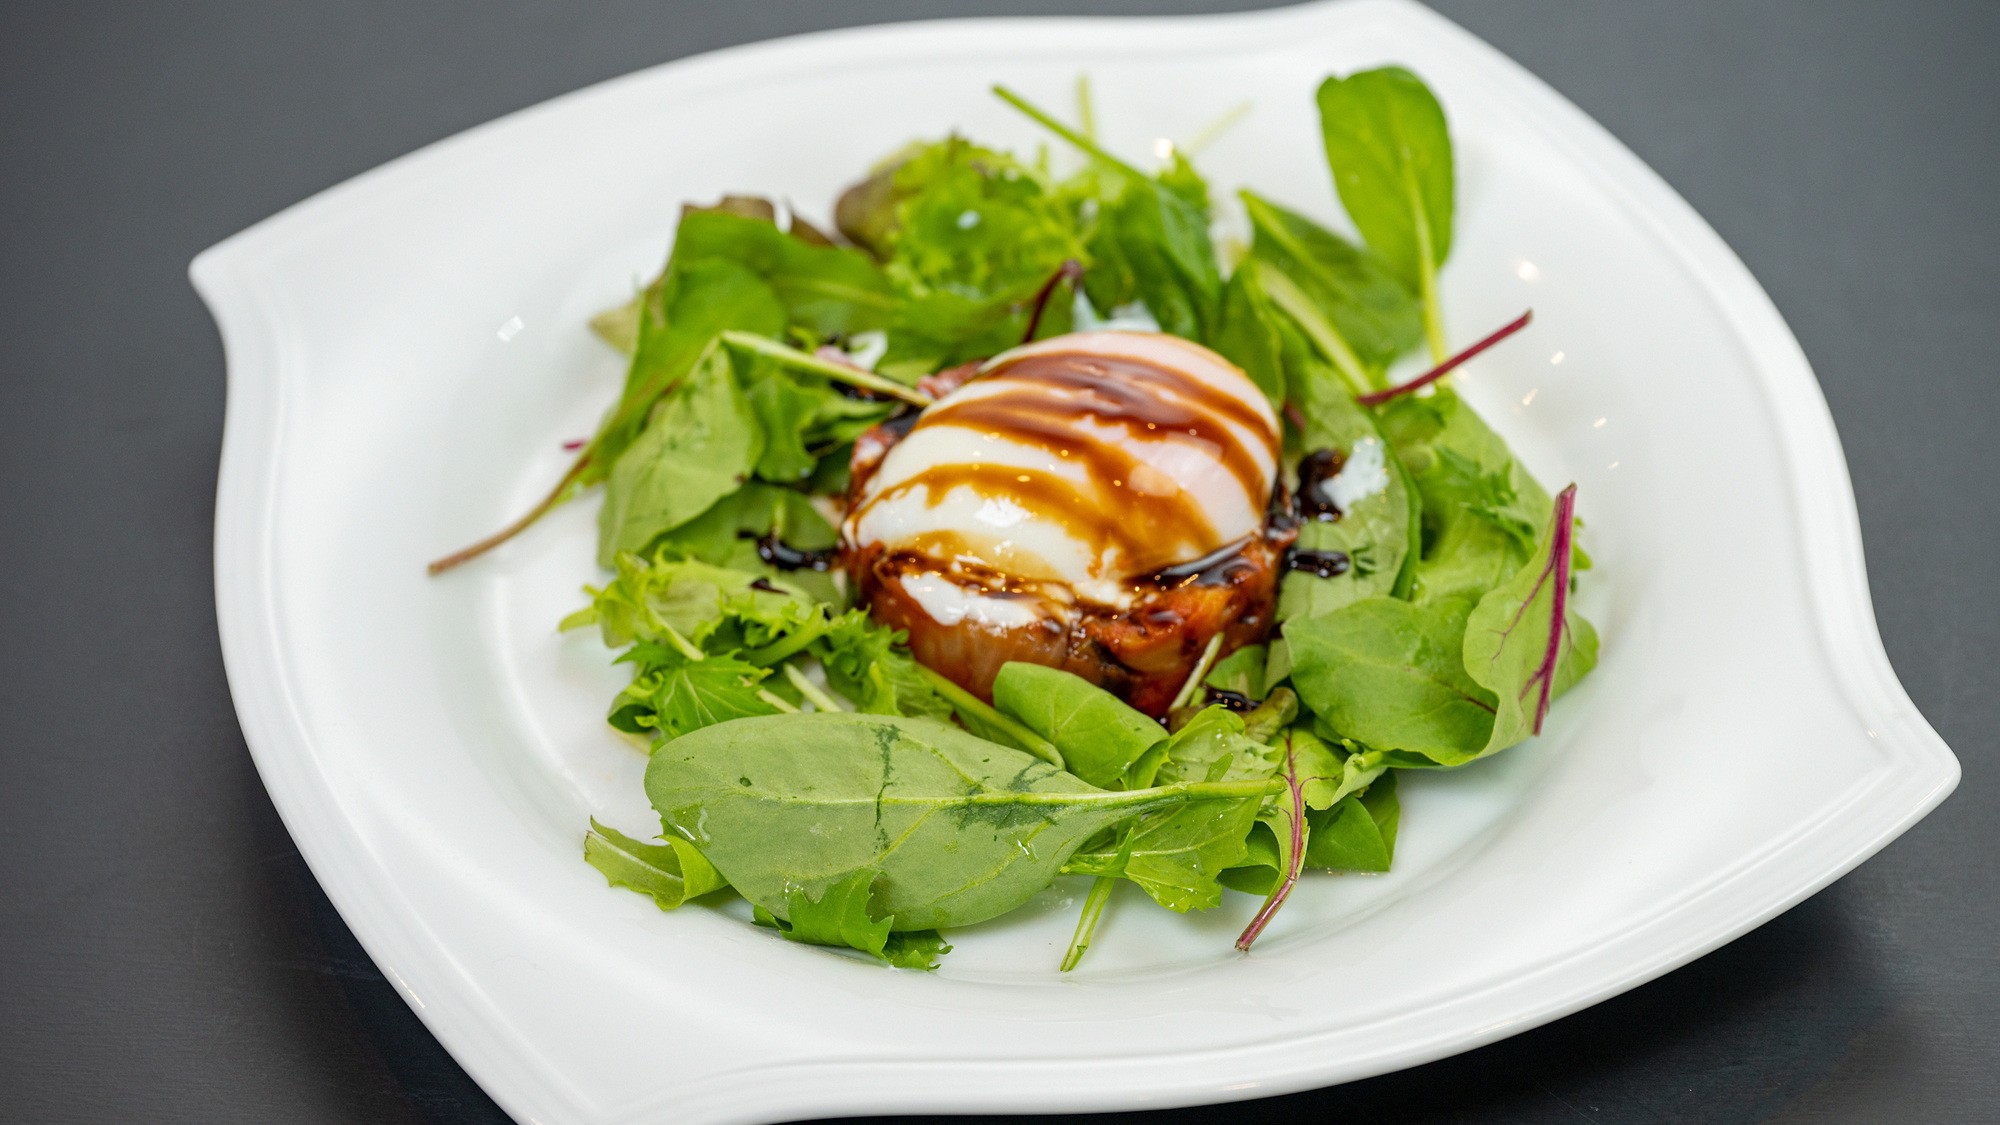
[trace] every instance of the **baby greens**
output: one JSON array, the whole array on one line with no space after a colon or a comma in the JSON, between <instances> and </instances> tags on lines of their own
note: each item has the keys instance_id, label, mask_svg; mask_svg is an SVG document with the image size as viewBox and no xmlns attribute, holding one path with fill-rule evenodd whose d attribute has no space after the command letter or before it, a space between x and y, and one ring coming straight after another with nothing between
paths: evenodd
<instances>
[{"instance_id":1,"label":"baby greens","mask_svg":"<svg viewBox=\"0 0 2000 1125\"><path fill-rule=\"evenodd\" d=\"M1063 875L1091 878L1064 970L1078 963L1121 884L1176 912L1217 908L1230 890L1264 897L1236 944L1248 950L1312 869L1377 873L1391 869L1401 816L1396 771L1460 767L1541 732L1552 703L1594 667L1599 638L1571 601L1583 554L1573 484L1551 495L1449 382L1450 372L1529 323L1526 315L1449 359L1438 286L1454 237L1455 162L1444 108L1414 73L1391 66L1328 79L1316 90L1324 155L1355 239L1254 191L1238 193L1248 241L1222 250L1210 227L1222 209L1184 150L1167 144L1151 172L1101 143L1087 106L1075 127L1004 87L993 92L1083 158L1073 175L955 136L910 144L881 161L835 203L836 238L765 198L733 195L683 212L662 273L591 326L625 357L625 375L599 426L543 501L503 531L433 565L441 571L498 545L565 500L601 483L598 562L611 576L563 627L594 626L632 675L610 704L608 724L647 745L646 791L665 831L657 842L591 821L583 854L610 883L647 895L664 910L725 891L749 900L757 922L791 941L841 948L899 967L929 969L950 949L938 932L1013 911ZM1145 325L1210 346L1243 369L1282 417L1282 466L1266 537L1289 554L1268 637L1225 653L1216 637L1161 723L1070 671L1009 662L984 698L915 660L904 638L853 605L832 563L854 455L990 357L1021 342L1104 325ZM1423 346L1433 367L1393 386L1390 370Z\"/></svg>"}]
</instances>

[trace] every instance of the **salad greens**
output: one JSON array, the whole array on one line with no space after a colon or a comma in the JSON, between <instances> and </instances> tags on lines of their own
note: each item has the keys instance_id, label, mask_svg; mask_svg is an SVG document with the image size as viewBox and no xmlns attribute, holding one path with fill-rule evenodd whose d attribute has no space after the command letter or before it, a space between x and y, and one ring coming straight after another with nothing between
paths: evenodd
<instances>
[{"instance_id":1,"label":"salad greens","mask_svg":"<svg viewBox=\"0 0 2000 1125\"><path fill-rule=\"evenodd\" d=\"M958 136L914 143L884 159L836 201L833 236L756 196L685 209L661 275L592 326L629 359L620 394L545 501L504 531L432 566L444 570L497 545L587 486L603 485L597 558L611 577L563 627L595 627L632 676L608 707L608 724L648 744L645 789L664 826L662 843L590 822L584 857L612 883L650 896L663 910L729 891L786 940L850 949L899 967L930 968L951 948L937 932L1013 911L1063 875L1092 877L1064 969L1081 959L1120 883L1175 911L1214 909L1230 891L1264 897L1237 945L1247 950L1311 870L1389 871L1401 820L1396 771L1460 767L1541 732L1552 702L1595 666L1599 637L1571 602L1582 552L1573 484L1552 495L1443 377L1528 322L1526 316L1450 358L1438 284L1454 239L1455 163L1444 109L1415 74L1392 67L1327 78L1317 91L1322 144L1339 200L1358 240L1250 190L1238 194L1248 242L1223 253L1210 230L1224 206L1181 149L1150 173L1101 145L1086 104L1075 128L1004 87L994 94L1083 157L1071 176ZM1145 324L1210 346L1243 369L1282 415L1285 464L1272 527L1297 530L1268 639L1216 657L1213 643L1163 724L1074 673L1017 662L1002 666L988 702L916 661L902 635L875 622L832 573L837 519L857 438L932 401L929 377L1031 340L1104 324ZM1390 367L1422 345L1435 367L1392 387Z\"/></svg>"}]
</instances>

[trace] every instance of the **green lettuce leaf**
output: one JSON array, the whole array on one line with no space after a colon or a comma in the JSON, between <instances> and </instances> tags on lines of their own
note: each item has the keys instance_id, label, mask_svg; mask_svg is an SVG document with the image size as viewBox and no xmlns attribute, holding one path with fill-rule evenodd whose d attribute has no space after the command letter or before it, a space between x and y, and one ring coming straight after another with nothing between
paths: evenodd
<instances>
[{"instance_id":1,"label":"green lettuce leaf","mask_svg":"<svg viewBox=\"0 0 2000 1125\"><path fill-rule=\"evenodd\" d=\"M644 843L592 819L584 844L585 860L602 873L611 885L628 888L650 896L663 911L675 909L687 901L726 887L726 882L690 842L670 836L661 844Z\"/></svg>"},{"instance_id":2,"label":"green lettuce leaf","mask_svg":"<svg viewBox=\"0 0 2000 1125\"><path fill-rule=\"evenodd\" d=\"M1069 771L1100 788L1119 788L1128 770L1149 750L1169 737L1159 723L1132 708L1108 692L1071 673L1020 661L1003 664L992 688L994 706L1057 746Z\"/></svg>"},{"instance_id":3,"label":"green lettuce leaf","mask_svg":"<svg viewBox=\"0 0 2000 1125\"><path fill-rule=\"evenodd\" d=\"M599 519L599 564L609 569L619 553L642 551L658 536L687 523L742 485L762 454L765 436L738 382L729 352L712 345L677 389L660 403L647 427L618 460L610 474Z\"/></svg>"},{"instance_id":4,"label":"green lettuce leaf","mask_svg":"<svg viewBox=\"0 0 2000 1125\"><path fill-rule=\"evenodd\" d=\"M923 930L977 922L1014 909L1047 885L1080 844L1119 821L1154 810L1196 801L1231 800L1259 803L1270 787L1259 781L1178 784L1122 793L1098 789L1033 757L934 721L840 712L770 716L707 727L655 749L646 773L647 794L669 828L694 843L741 894L776 917L788 918L792 892L868 869L879 871L873 902L876 917L891 917L894 930Z\"/></svg>"},{"instance_id":5,"label":"green lettuce leaf","mask_svg":"<svg viewBox=\"0 0 2000 1125\"><path fill-rule=\"evenodd\" d=\"M1442 360L1446 352L1438 310L1436 275L1452 245L1455 186L1453 150L1443 109L1423 81L1405 68L1391 66L1324 80L1317 94L1325 151L1342 204L1372 250L1380 255L1411 292L1422 295L1434 358Z\"/></svg>"}]
</instances>

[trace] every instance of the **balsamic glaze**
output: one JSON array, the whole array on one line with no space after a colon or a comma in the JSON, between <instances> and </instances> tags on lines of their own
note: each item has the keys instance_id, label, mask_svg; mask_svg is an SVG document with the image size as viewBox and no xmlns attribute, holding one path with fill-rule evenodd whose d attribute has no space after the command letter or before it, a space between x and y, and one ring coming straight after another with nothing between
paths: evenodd
<instances>
[{"instance_id":1,"label":"balsamic glaze","mask_svg":"<svg viewBox=\"0 0 2000 1125\"><path fill-rule=\"evenodd\" d=\"M750 584L750 588L769 593L782 593L784 592L766 578L761 576L754 579Z\"/></svg>"},{"instance_id":2,"label":"balsamic glaze","mask_svg":"<svg viewBox=\"0 0 2000 1125\"><path fill-rule=\"evenodd\" d=\"M1235 541L1196 559L1156 571L1150 577L1152 582L1168 586L1200 585L1209 586L1230 584L1238 575L1256 569L1256 564L1241 554L1250 541L1246 538Z\"/></svg>"},{"instance_id":3,"label":"balsamic glaze","mask_svg":"<svg viewBox=\"0 0 2000 1125\"><path fill-rule=\"evenodd\" d=\"M1328 448L1311 452L1301 459L1298 469L1299 485L1294 498L1294 508L1298 518L1324 522L1340 520L1342 513L1339 508L1324 492L1323 485L1339 472L1346 459L1338 451Z\"/></svg>"},{"instance_id":4,"label":"balsamic glaze","mask_svg":"<svg viewBox=\"0 0 2000 1125\"><path fill-rule=\"evenodd\" d=\"M1233 712L1248 712L1256 709L1257 703L1244 694L1229 690L1210 687L1207 690L1210 703L1218 704Z\"/></svg>"},{"instance_id":5,"label":"balsamic glaze","mask_svg":"<svg viewBox=\"0 0 2000 1125\"><path fill-rule=\"evenodd\" d=\"M1334 550L1326 551L1296 550L1286 554L1285 563L1286 570L1310 573L1322 578L1333 578L1347 572L1351 566L1351 559L1345 552Z\"/></svg>"},{"instance_id":6,"label":"balsamic glaze","mask_svg":"<svg viewBox=\"0 0 2000 1125\"><path fill-rule=\"evenodd\" d=\"M921 411L908 408L878 424L880 428L898 440L906 436L917 424L921 417Z\"/></svg>"},{"instance_id":7,"label":"balsamic glaze","mask_svg":"<svg viewBox=\"0 0 2000 1125\"><path fill-rule=\"evenodd\" d=\"M740 531L738 538L755 539L759 558L765 563L783 571L807 569L819 572L829 572L838 561L838 548L808 549L798 548L784 543L774 531L761 537L750 531Z\"/></svg>"}]
</instances>

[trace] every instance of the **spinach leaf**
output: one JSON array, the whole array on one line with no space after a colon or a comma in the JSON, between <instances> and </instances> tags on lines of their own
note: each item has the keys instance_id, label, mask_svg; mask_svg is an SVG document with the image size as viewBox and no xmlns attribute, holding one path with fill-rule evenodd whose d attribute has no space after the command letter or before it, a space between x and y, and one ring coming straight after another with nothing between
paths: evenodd
<instances>
[{"instance_id":1,"label":"spinach leaf","mask_svg":"<svg viewBox=\"0 0 2000 1125\"><path fill-rule=\"evenodd\" d=\"M1268 298L1256 283L1256 269L1238 267L1224 285L1220 302L1218 325L1209 344L1244 371L1277 409L1282 409L1287 398L1286 375L1283 357L1284 341L1273 315L1268 309Z\"/></svg>"},{"instance_id":2,"label":"spinach leaf","mask_svg":"<svg viewBox=\"0 0 2000 1125\"><path fill-rule=\"evenodd\" d=\"M1128 769L1155 745L1168 739L1167 731L1108 692L1071 673L1028 663L1010 662L1003 665L992 688L994 706L1057 746L1068 771L1101 788L1119 788Z\"/></svg>"},{"instance_id":3,"label":"spinach leaf","mask_svg":"<svg viewBox=\"0 0 2000 1125\"><path fill-rule=\"evenodd\" d=\"M1414 580L1420 543L1421 504L1415 485L1365 409L1354 402L1330 367L1304 347L1294 346L1287 350L1292 401L1303 424L1298 437L1304 450L1335 449L1345 460L1338 480L1345 488L1338 520L1305 519L1301 524L1297 550L1342 553L1350 560L1346 572L1325 577L1294 570L1281 581L1278 621L1324 615L1368 597L1405 594Z\"/></svg>"},{"instance_id":4,"label":"spinach leaf","mask_svg":"<svg viewBox=\"0 0 2000 1125\"><path fill-rule=\"evenodd\" d=\"M1303 216L1246 191L1241 193L1254 231L1250 256L1281 272L1303 292L1332 325L1357 359L1375 376L1422 339L1422 313L1410 290L1402 285L1377 255L1349 242Z\"/></svg>"},{"instance_id":5,"label":"spinach leaf","mask_svg":"<svg viewBox=\"0 0 2000 1125\"><path fill-rule=\"evenodd\" d=\"M810 551L834 546L839 535L802 492L753 481L721 499L695 519L656 538L650 550L652 557L664 559L691 559L794 587L810 595L813 600L839 606L845 597L829 575L807 570L784 571L765 563L759 555L756 538L775 532L789 545Z\"/></svg>"},{"instance_id":6,"label":"spinach leaf","mask_svg":"<svg viewBox=\"0 0 2000 1125\"><path fill-rule=\"evenodd\" d=\"M1420 508L1416 492L1398 457L1388 448L1369 411L1354 401L1348 387L1292 315L1273 302L1264 286L1269 271L1250 264L1232 276L1223 336L1218 342L1225 355L1249 369L1265 370L1284 387L1299 450L1337 449L1353 467L1353 479L1378 482L1348 500L1336 521L1308 520L1301 526L1297 549L1347 555L1350 566L1342 573L1324 578L1304 572L1289 572L1281 582L1277 620L1320 615L1367 596L1406 593L1415 574Z\"/></svg>"},{"instance_id":7,"label":"spinach leaf","mask_svg":"<svg viewBox=\"0 0 2000 1125\"><path fill-rule=\"evenodd\" d=\"M650 896L662 910L673 910L686 901L726 887L726 882L690 842L671 836L662 844L643 843L592 819L584 843L584 859L603 874L611 885L625 887Z\"/></svg>"},{"instance_id":8,"label":"spinach leaf","mask_svg":"<svg viewBox=\"0 0 2000 1125\"><path fill-rule=\"evenodd\" d=\"M712 344L681 384L655 410L648 426L618 460L609 477L599 521L599 564L609 569L620 552L642 550L661 534L687 523L744 482L762 454L765 436L738 382L729 352Z\"/></svg>"},{"instance_id":9,"label":"spinach leaf","mask_svg":"<svg viewBox=\"0 0 2000 1125\"><path fill-rule=\"evenodd\" d=\"M1323 869L1386 873L1391 867L1400 813L1395 774L1388 771L1363 792L1346 797L1330 809L1309 816L1310 833L1304 860L1308 866Z\"/></svg>"},{"instance_id":10,"label":"spinach leaf","mask_svg":"<svg viewBox=\"0 0 2000 1125\"><path fill-rule=\"evenodd\" d=\"M1267 692L1265 678L1268 655L1266 645L1249 645L1238 649L1219 660L1204 681L1205 685L1218 690L1234 692L1252 700L1262 700Z\"/></svg>"},{"instance_id":11,"label":"spinach leaf","mask_svg":"<svg viewBox=\"0 0 2000 1125\"><path fill-rule=\"evenodd\" d=\"M1495 704L1492 693L1468 676L1462 652L1466 621L1475 602L1463 596L1419 604L1386 597L1362 599L1330 614L1289 622L1284 631L1292 662L1292 680L1306 705L1333 730L1368 746L1413 752L1445 766L1476 758L1492 733Z\"/></svg>"},{"instance_id":12,"label":"spinach leaf","mask_svg":"<svg viewBox=\"0 0 2000 1125\"><path fill-rule=\"evenodd\" d=\"M1438 313L1436 273L1448 255L1452 241L1455 184L1453 151L1444 112L1429 88L1415 74L1398 66L1327 77L1317 94L1325 150L1342 204L1371 248L1382 256L1407 288L1423 298L1427 333L1436 360L1447 354Z\"/></svg>"},{"instance_id":13,"label":"spinach leaf","mask_svg":"<svg viewBox=\"0 0 2000 1125\"><path fill-rule=\"evenodd\" d=\"M741 329L774 336L783 331L788 317L783 304L767 283L741 264L724 259L677 264L671 260L666 270L642 295L636 344L621 397L582 454L590 466L581 483L589 484L610 475L623 455L657 416L656 403L675 390L710 353L714 338L724 329Z\"/></svg>"},{"instance_id":14,"label":"spinach leaf","mask_svg":"<svg viewBox=\"0 0 2000 1125\"><path fill-rule=\"evenodd\" d=\"M870 868L879 872L873 902L878 916L892 916L895 930L919 930L980 921L1011 910L1045 886L1082 842L1126 817L1181 803L1225 798L1257 803L1269 787L1261 781L1186 783L1124 793L1104 791L1019 751L991 743L936 721L845 713L777 715L711 726L659 746L646 773L647 794L669 828L695 844L746 898L778 917L788 917L790 892Z\"/></svg>"}]
</instances>

